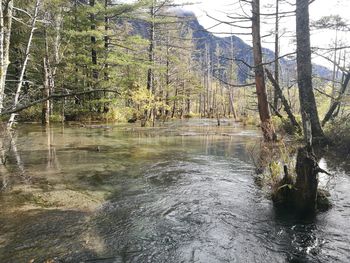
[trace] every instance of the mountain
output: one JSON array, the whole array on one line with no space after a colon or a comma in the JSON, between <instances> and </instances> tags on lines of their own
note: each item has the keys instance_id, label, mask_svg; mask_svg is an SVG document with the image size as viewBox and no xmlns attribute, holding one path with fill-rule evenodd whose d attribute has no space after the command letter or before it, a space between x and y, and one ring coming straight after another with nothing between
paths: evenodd
<instances>
[{"instance_id":1,"label":"mountain","mask_svg":"<svg viewBox=\"0 0 350 263\"><path fill-rule=\"evenodd\" d=\"M246 65L253 65L253 56L252 47L238 37L234 35L231 37L218 37L208 31L201 25L193 12L187 11L181 9L177 9L173 11L177 17L181 17L184 19L184 23L192 31L195 44L195 51L194 55L199 61L203 56L208 48L209 52L213 69L215 64L219 61L222 68L229 65L232 54L230 54L233 46L234 53L233 56L235 58L238 69L238 81L241 83L245 83L251 74L251 69ZM289 76L296 76L296 63L295 59L282 58L280 61L281 70ZM135 21L131 22L134 30L134 34L139 34L146 38L148 33L147 25L145 22ZM314 64L313 69L314 74L327 78L331 76L331 72L328 68ZM263 48L263 54L265 61L274 61L275 53L269 49ZM226 80L224 70L222 69L214 69L212 74L222 79ZM216 51L218 47L221 51L219 57ZM273 69L273 62L271 66Z\"/></svg>"},{"instance_id":2,"label":"mountain","mask_svg":"<svg viewBox=\"0 0 350 263\"><path fill-rule=\"evenodd\" d=\"M241 62L237 62L238 66L238 78L241 84L245 82L250 71L249 67L244 64L253 65L253 56L252 47L238 37L233 35L231 40L231 37L218 37L204 29L204 28L199 22L194 13L190 12L184 12L181 14L185 17L192 17L188 23L189 27L192 29L194 38L197 39L196 46L199 51L205 50L205 46L208 45L210 52L212 61L216 61L220 58L216 56L215 52L217 45L223 52L221 57L231 58L230 50L232 50L231 43L232 40L233 44L234 56L239 61L244 61L245 63ZM296 59L281 58L280 61L281 68L284 73L288 72L289 77L296 74ZM315 64L313 64L313 73L324 78L328 78L332 75L330 70L326 67ZM263 47L263 56L266 62L274 61L275 57L275 53L271 50ZM229 61L226 59L222 59L220 61L223 65ZM274 63L273 62L271 66L272 68Z\"/></svg>"}]
</instances>

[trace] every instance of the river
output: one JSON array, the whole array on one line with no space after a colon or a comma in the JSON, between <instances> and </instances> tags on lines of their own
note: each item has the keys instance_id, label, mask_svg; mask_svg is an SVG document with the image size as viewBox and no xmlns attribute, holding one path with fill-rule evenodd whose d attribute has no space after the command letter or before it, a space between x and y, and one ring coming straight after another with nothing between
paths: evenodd
<instances>
[{"instance_id":1,"label":"river","mask_svg":"<svg viewBox=\"0 0 350 263\"><path fill-rule=\"evenodd\" d=\"M6 166L0 166L0 212L0 263L57 262L148 262L152 263L163 262L318 262L350 262L350 173L345 164L338 164L326 158L321 159L322 163L333 175L329 185L333 208L306 221L298 219L291 215L276 212L266 193L254 183L254 168L250 160L250 148L260 141L260 131L253 128L243 128L229 121L223 121L221 127L216 127L216 121L195 119L188 121L177 121L161 124L155 128L141 128L136 125L90 125L68 124L64 126L56 125L46 129L36 124L20 124L9 153Z\"/></svg>"}]
</instances>

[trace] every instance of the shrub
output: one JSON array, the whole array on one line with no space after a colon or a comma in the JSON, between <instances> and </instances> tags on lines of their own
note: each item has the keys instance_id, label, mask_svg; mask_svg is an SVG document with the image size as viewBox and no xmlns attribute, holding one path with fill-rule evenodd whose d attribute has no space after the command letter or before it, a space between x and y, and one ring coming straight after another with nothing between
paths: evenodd
<instances>
[{"instance_id":1,"label":"shrub","mask_svg":"<svg viewBox=\"0 0 350 263\"><path fill-rule=\"evenodd\" d=\"M40 121L42 117L42 106L39 104L32 107L25 109L19 113L18 118L19 121Z\"/></svg>"},{"instance_id":2,"label":"shrub","mask_svg":"<svg viewBox=\"0 0 350 263\"><path fill-rule=\"evenodd\" d=\"M350 120L349 122L350 116L346 115L343 115L343 116L329 123L326 128L326 134L330 140L331 140L335 147L341 151L341 153L345 154L349 156L350 154Z\"/></svg>"},{"instance_id":3,"label":"shrub","mask_svg":"<svg viewBox=\"0 0 350 263\"><path fill-rule=\"evenodd\" d=\"M283 132L284 132L290 135L297 135L297 131L295 127L293 126L288 118L285 118L281 119L281 118L277 116L273 116L272 119L272 121L276 130L276 131ZM296 115L298 116L295 116L297 122L302 126L301 116L300 115Z\"/></svg>"}]
</instances>

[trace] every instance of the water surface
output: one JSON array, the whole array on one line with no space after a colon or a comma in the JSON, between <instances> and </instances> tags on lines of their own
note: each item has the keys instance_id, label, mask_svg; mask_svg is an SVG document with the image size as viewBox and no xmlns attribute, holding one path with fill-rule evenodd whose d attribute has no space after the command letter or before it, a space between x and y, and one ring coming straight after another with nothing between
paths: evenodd
<instances>
[{"instance_id":1,"label":"water surface","mask_svg":"<svg viewBox=\"0 0 350 263\"><path fill-rule=\"evenodd\" d=\"M222 127L215 127L215 121L201 120L167 122L159 127L142 129L135 125L83 126L78 125L54 126L46 129L34 124L20 125L6 167L1 167L0 220L0 262L43 262L50 259L60 262L242 262L350 262L350 173L324 158L321 163L335 174L330 183L333 207L330 211L319 214L314 220L302 221L289 215L276 213L265 193L255 185L253 180L254 168L250 161L250 148L259 142L259 131L254 129L244 129L230 121L224 121Z\"/></svg>"}]
</instances>

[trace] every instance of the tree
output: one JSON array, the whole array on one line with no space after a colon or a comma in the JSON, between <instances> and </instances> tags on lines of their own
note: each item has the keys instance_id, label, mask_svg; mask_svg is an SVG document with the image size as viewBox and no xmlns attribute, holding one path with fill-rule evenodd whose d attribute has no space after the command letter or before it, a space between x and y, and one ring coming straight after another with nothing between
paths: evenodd
<instances>
[{"instance_id":1,"label":"tree","mask_svg":"<svg viewBox=\"0 0 350 263\"><path fill-rule=\"evenodd\" d=\"M41 30L44 37L44 46L40 49L43 49L43 54L41 54L39 49L37 53L41 55L38 57L43 57L43 63L42 67L43 71L43 96L44 98L49 96L55 92L56 84L56 76L58 72L59 64L62 59L61 54L62 38L61 38L63 22L63 10L66 4L61 0L52 2L50 1L44 1L44 5L43 10L45 10L43 15L45 23L41 25L40 32ZM53 114L54 106L53 100L48 100L43 103L42 108L42 124L48 125L50 121L50 116ZM49 52L52 50L54 52Z\"/></svg>"},{"instance_id":2,"label":"tree","mask_svg":"<svg viewBox=\"0 0 350 263\"><path fill-rule=\"evenodd\" d=\"M333 55L333 63L332 84L332 96L334 97L336 94L336 90L335 88L338 70L337 69L337 64L340 59L341 53L339 49L338 51L340 41L339 37L339 33L340 31L344 31L348 29L348 26L345 20L338 15L332 15L328 16L325 16L316 21L312 23L312 27L322 30L327 29L334 30L335 32L334 44ZM339 59L338 56L338 52L339 54Z\"/></svg>"},{"instance_id":3,"label":"tree","mask_svg":"<svg viewBox=\"0 0 350 263\"><path fill-rule=\"evenodd\" d=\"M276 82L277 85L279 85L279 40L279 1L281 0L276 0L275 7L276 8L275 12L275 55L274 74L274 78ZM278 94L279 92L277 86L274 86L274 99L273 104L276 109L278 109L278 104L279 98Z\"/></svg>"},{"instance_id":4,"label":"tree","mask_svg":"<svg viewBox=\"0 0 350 263\"><path fill-rule=\"evenodd\" d=\"M19 103L19 99L23 84L24 76L26 71L29 58L33 39L34 32L36 29L36 24L38 17L39 9L41 4L41 0L36 0L36 1L33 13L30 27L30 31L25 51L25 55L24 60L21 66L20 74L17 85L15 95L13 106L13 107L17 107L18 103ZM8 121L8 127L11 128L14 122L16 114L12 113Z\"/></svg>"},{"instance_id":5,"label":"tree","mask_svg":"<svg viewBox=\"0 0 350 263\"><path fill-rule=\"evenodd\" d=\"M300 105L303 123L304 135L307 133L305 131L308 117L310 120L313 140L323 140L325 137L320 124L312 83L312 67L311 58L310 37L309 14L309 0L296 0L296 28L297 50L297 62L298 84Z\"/></svg>"},{"instance_id":6,"label":"tree","mask_svg":"<svg viewBox=\"0 0 350 263\"><path fill-rule=\"evenodd\" d=\"M10 63L9 59L10 49L10 44L12 24L13 10L13 0L8 0L6 1L1 1L0 12L0 113L2 112L4 100L6 80L8 67Z\"/></svg>"},{"instance_id":7,"label":"tree","mask_svg":"<svg viewBox=\"0 0 350 263\"><path fill-rule=\"evenodd\" d=\"M274 141L277 139L273 125L271 119L267 97L263 64L262 63L262 52L260 30L260 0L252 0L252 25L253 47L254 63L256 91L258 99L258 107L261 124L261 127L265 141Z\"/></svg>"}]
</instances>

